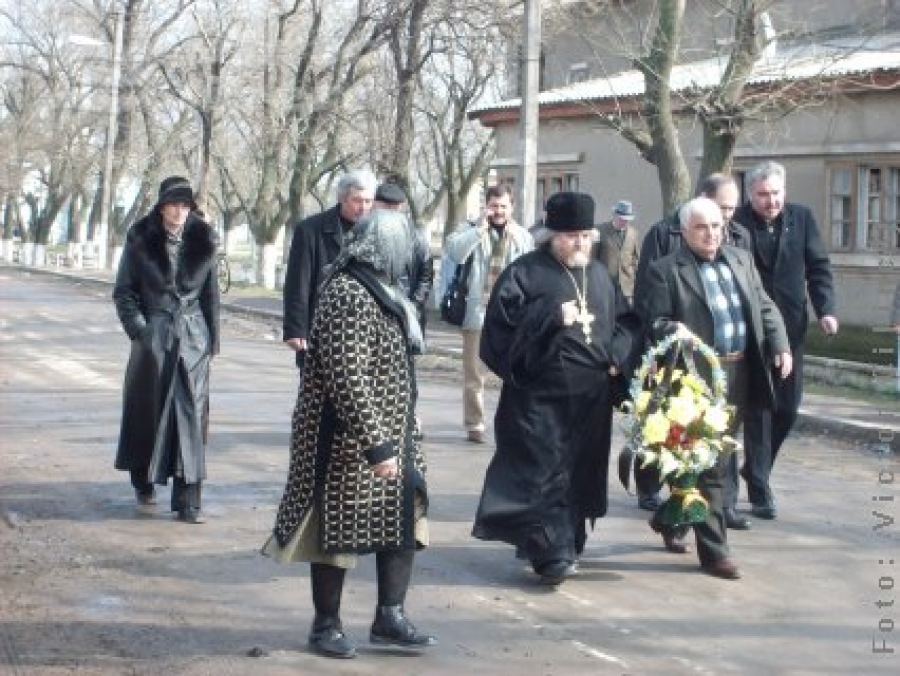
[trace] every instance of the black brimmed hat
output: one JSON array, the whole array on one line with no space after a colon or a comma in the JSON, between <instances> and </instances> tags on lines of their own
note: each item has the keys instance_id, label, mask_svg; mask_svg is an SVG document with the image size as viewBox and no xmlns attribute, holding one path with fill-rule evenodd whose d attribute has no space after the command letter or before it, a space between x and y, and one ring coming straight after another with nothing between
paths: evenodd
<instances>
[{"instance_id":1,"label":"black brimmed hat","mask_svg":"<svg viewBox=\"0 0 900 676\"><path fill-rule=\"evenodd\" d=\"M193 211L197 209L193 190L188 179L180 176L170 176L162 181L159 188L159 192L157 204L162 205L172 203L184 203L189 205Z\"/></svg>"}]
</instances>

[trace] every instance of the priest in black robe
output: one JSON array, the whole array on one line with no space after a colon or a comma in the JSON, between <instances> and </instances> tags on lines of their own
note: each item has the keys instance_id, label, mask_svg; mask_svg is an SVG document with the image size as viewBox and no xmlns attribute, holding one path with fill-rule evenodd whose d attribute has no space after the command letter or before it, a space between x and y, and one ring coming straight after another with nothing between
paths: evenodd
<instances>
[{"instance_id":1,"label":"priest in black robe","mask_svg":"<svg viewBox=\"0 0 900 676\"><path fill-rule=\"evenodd\" d=\"M488 301L480 347L481 360L504 381L495 418L496 451L487 471L472 535L480 539L504 541L516 546L518 554L528 559L543 583L557 584L576 572L576 563L587 538L587 525L607 512L607 475L611 438L614 380L627 372L634 348L639 346L640 323L603 264L591 259L594 217L594 200L585 193L561 192L548 199L544 229L535 237L538 248L514 261L500 276Z\"/></svg>"}]
</instances>

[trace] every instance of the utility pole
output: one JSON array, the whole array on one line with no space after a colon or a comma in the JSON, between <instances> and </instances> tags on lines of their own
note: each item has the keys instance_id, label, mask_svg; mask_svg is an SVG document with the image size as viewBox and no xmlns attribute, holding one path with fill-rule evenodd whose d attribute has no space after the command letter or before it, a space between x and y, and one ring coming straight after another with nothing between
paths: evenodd
<instances>
[{"instance_id":1,"label":"utility pole","mask_svg":"<svg viewBox=\"0 0 900 676\"><path fill-rule=\"evenodd\" d=\"M524 73L520 122L522 157L521 155L520 187L521 225L527 229L535 224L535 192L537 177L537 156L539 109L538 100L540 85L541 27L541 0L525 0L525 20L524 53L522 67Z\"/></svg>"},{"instance_id":2,"label":"utility pole","mask_svg":"<svg viewBox=\"0 0 900 676\"><path fill-rule=\"evenodd\" d=\"M117 133L118 103L123 35L123 21L119 12L113 12L113 17L115 29L113 49L111 90L104 165L100 221L97 235L98 247L98 269L106 269L109 265L108 251L110 224L110 215L112 204L113 183L112 179L115 141Z\"/></svg>"}]
</instances>

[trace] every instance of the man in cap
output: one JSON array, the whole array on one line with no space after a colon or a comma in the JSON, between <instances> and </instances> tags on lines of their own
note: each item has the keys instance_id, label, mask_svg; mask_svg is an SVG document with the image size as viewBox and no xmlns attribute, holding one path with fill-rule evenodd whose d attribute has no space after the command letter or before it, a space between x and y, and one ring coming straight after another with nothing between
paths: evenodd
<instances>
[{"instance_id":1,"label":"man in cap","mask_svg":"<svg viewBox=\"0 0 900 676\"><path fill-rule=\"evenodd\" d=\"M302 220L295 227L287 266L283 296L283 340L296 354L296 363L302 375L314 313L320 287L323 281L325 267L334 261L341 249L345 233L359 220L371 210L377 181L374 175L366 169L345 174L338 180L337 193L338 203L325 211Z\"/></svg>"},{"instance_id":2,"label":"man in cap","mask_svg":"<svg viewBox=\"0 0 900 676\"><path fill-rule=\"evenodd\" d=\"M427 315L427 302L432 290L434 279L434 261L427 235L424 231L410 224L413 237L413 248L406 274L402 276L398 282L416 308L421 328L424 336ZM376 190L374 208L402 211L406 205L407 199L401 187L393 182L386 181L380 184Z\"/></svg>"},{"instance_id":3,"label":"man in cap","mask_svg":"<svg viewBox=\"0 0 900 676\"><path fill-rule=\"evenodd\" d=\"M528 559L543 583L557 584L575 572L575 560L583 550L587 536L586 521L602 517L607 511L607 473L612 421L611 380L628 367L634 347L640 338L640 323L604 266L592 260L594 202L589 194L562 191L547 200L545 227L536 234L537 248L512 262L496 280L486 310L480 345L481 360L504 381L495 418L496 451L487 471L472 535L480 539L504 541L516 546L519 555Z\"/></svg>"},{"instance_id":4,"label":"man in cap","mask_svg":"<svg viewBox=\"0 0 900 676\"><path fill-rule=\"evenodd\" d=\"M613 210L612 219L597 226L597 239L592 256L604 264L613 279L618 282L627 300L631 303L633 298L637 266L638 265L640 240L637 230L632 223L635 217L632 202L619 200Z\"/></svg>"}]
</instances>

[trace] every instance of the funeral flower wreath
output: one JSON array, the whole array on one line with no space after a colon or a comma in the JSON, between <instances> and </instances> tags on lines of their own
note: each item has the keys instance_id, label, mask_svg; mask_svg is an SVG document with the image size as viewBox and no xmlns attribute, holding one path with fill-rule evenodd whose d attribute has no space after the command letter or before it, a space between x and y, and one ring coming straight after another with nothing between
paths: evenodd
<instances>
[{"instance_id":1,"label":"funeral flower wreath","mask_svg":"<svg viewBox=\"0 0 900 676\"><path fill-rule=\"evenodd\" d=\"M740 443L727 434L733 415L733 408L726 403L727 380L714 350L697 338L673 334L654 345L645 354L630 386L631 401L622 407L626 415L625 432L643 467L656 465L661 479L670 486L670 498L661 506L658 517L662 523L676 526L705 521L709 506L696 487L699 475L715 465L720 455L740 449ZM711 372L711 386L699 375L694 358L695 352L705 359Z\"/></svg>"}]
</instances>

